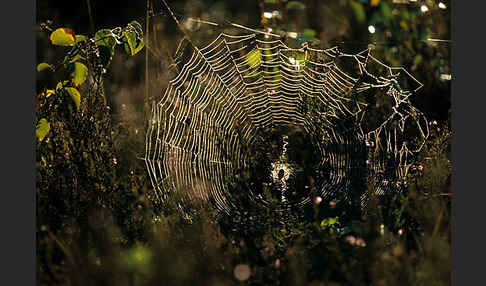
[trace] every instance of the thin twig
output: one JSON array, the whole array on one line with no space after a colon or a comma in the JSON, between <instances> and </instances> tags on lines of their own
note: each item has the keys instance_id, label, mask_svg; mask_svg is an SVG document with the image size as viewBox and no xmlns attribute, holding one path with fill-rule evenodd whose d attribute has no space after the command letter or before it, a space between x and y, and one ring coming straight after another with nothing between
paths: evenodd
<instances>
[{"instance_id":1,"label":"thin twig","mask_svg":"<svg viewBox=\"0 0 486 286\"><path fill-rule=\"evenodd\" d=\"M258 30L254 29L238 24L230 22L229 23L230 25L241 29L247 30L252 32L266 35L271 36L278 37L276 38L281 38L281 36L279 35L268 32Z\"/></svg>"},{"instance_id":2,"label":"thin twig","mask_svg":"<svg viewBox=\"0 0 486 286\"><path fill-rule=\"evenodd\" d=\"M441 39L428 38L427 40L422 40L424 41L439 42L450 43L453 41L449 40Z\"/></svg>"},{"instance_id":3,"label":"thin twig","mask_svg":"<svg viewBox=\"0 0 486 286\"><path fill-rule=\"evenodd\" d=\"M164 45L161 40L160 44L159 42L158 42L167 55L171 64L172 67L173 65L177 74L179 73L179 67L178 69L177 64L174 59L174 58L171 54L169 48ZM161 59L161 57L159 53L157 56L157 57L160 61ZM175 54L177 54L180 44L179 45L179 46ZM155 39L155 30L154 28L154 37ZM154 43L156 40L154 39ZM159 51L158 49L157 47L157 51ZM152 53L154 53L153 51ZM155 25L154 26L155 28Z\"/></svg>"},{"instance_id":4,"label":"thin twig","mask_svg":"<svg viewBox=\"0 0 486 286\"><path fill-rule=\"evenodd\" d=\"M345 41L337 41L330 41L335 44L361 45L367 45L371 44L379 46L392 44L395 43L400 43L398 42L393 42L389 41L381 42L367 42ZM281 36L279 35L255 29L239 24L227 21L226 24L235 27L257 33L271 36L281 38ZM205 20L194 18L189 18L186 20L214 26L223 26L223 24L213 22ZM426 42L447 43L451 43L452 41L448 39L441 39L429 38L421 40L418 41ZM182 15L174 13L169 7L165 0L162 1L169 11L173 19L176 19L176 15L183 17ZM161 12L153 15L153 17L163 15L166 13ZM177 19L176 22L179 26L179 22Z\"/></svg>"},{"instance_id":5,"label":"thin twig","mask_svg":"<svg viewBox=\"0 0 486 286\"><path fill-rule=\"evenodd\" d=\"M90 0L86 0L88 8L88 12L90 21L90 26L92 35L94 35L95 31L94 20L92 13L90 2Z\"/></svg>"},{"instance_id":6,"label":"thin twig","mask_svg":"<svg viewBox=\"0 0 486 286\"><path fill-rule=\"evenodd\" d=\"M144 110L147 115L149 107L148 105L149 99L149 50L147 47L145 50L145 91ZM146 22L145 37L146 47L148 46L149 40L149 26L150 16L149 12L150 8L150 0L146 0Z\"/></svg>"},{"instance_id":7,"label":"thin twig","mask_svg":"<svg viewBox=\"0 0 486 286\"><path fill-rule=\"evenodd\" d=\"M71 265L75 265L75 261L72 254L71 253L66 247L53 233L49 231L48 234L51 239L58 245L62 252L63 252L70 263Z\"/></svg>"},{"instance_id":8,"label":"thin twig","mask_svg":"<svg viewBox=\"0 0 486 286\"><path fill-rule=\"evenodd\" d=\"M171 15L172 19L174 20L178 27L184 35L187 40L194 48L197 52L199 50L192 42L189 36L183 28L179 21L174 14L170 7L165 0L161 0Z\"/></svg>"},{"instance_id":9,"label":"thin twig","mask_svg":"<svg viewBox=\"0 0 486 286\"><path fill-rule=\"evenodd\" d=\"M157 25L153 24L152 25L152 33L153 33L152 37L153 47L151 47L157 51L157 54L160 54L159 43L157 39ZM151 15L153 15L153 3L151 3Z\"/></svg>"},{"instance_id":10,"label":"thin twig","mask_svg":"<svg viewBox=\"0 0 486 286\"><path fill-rule=\"evenodd\" d=\"M444 210L444 206L442 206L440 213L436 221L436 223L433 230L432 237L435 237L438 231L442 218Z\"/></svg>"}]
</instances>

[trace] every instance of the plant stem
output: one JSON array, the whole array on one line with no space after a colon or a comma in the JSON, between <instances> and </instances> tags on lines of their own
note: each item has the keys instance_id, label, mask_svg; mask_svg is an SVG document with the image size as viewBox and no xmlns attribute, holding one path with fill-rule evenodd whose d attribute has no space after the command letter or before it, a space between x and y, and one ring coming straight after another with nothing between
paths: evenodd
<instances>
[{"instance_id":1,"label":"plant stem","mask_svg":"<svg viewBox=\"0 0 486 286\"><path fill-rule=\"evenodd\" d=\"M146 17L145 38L146 47L145 52L145 91L144 108L144 112L146 115L146 120L147 118L147 114L149 114L149 82L149 51L148 47L149 39L149 35L150 13L149 15L150 7L150 0L146 0Z\"/></svg>"},{"instance_id":2,"label":"plant stem","mask_svg":"<svg viewBox=\"0 0 486 286\"><path fill-rule=\"evenodd\" d=\"M89 17L90 21L90 26L92 35L94 35L95 31L94 23L94 19L92 13L90 2L90 0L86 0L87 4Z\"/></svg>"}]
</instances>

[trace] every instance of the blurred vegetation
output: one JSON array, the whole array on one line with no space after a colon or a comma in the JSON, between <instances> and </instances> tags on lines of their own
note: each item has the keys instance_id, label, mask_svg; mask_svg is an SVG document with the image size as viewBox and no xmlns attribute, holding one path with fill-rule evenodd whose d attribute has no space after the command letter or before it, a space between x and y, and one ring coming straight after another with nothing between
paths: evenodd
<instances>
[{"instance_id":1,"label":"blurred vegetation","mask_svg":"<svg viewBox=\"0 0 486 286\"><path fill-rule=\"evenodd\" d=\"M168 1L194 43L202 46L223 31L238 33L243 32L224 23L231 22L254 28L269 29L276 33L297 35L286 39L289 45L297 46L304 42L321 47L339 46L343 51L358 52L373 44L375 57L388 64L407 68L425 86L411 99L431 122L431 135L412 168L407 190L398 196L375 197L359 215L345 215L346 209L319 202L305 214L307 218L285 226L274 213L260 210L244 197L235 199L251 213L233 217L221 216L207 206L195 206L189 218L180 216L176 198L161 205L154 203L143 159L145 132L145 102L159 97L176 71L173 64L177 47L184 36L177 28L160 1L150 1L148 39L146 35L146 1L135 1L126 6L114 1L53 1L37 0L37 62L53 66L41 66L38 71L36 116L39 129L36 145L37 245L37 279L39 285L384 285L450 285L450 171L450 80L450 43L428 39L450 40L450 2L442 1L446 8L440 8L437 1L375 0L289 1L282 0L226 1L192 0ZM96 31L126 27L135 20L142 24L144 48L135 54L128 53L122 38L109 52L110 64L91 52L93 47L79 45L86 53L74 61L73 46L52 45L50 37L54 30L64 27L93 39ZM239 183L229 187L246 189L248 174L241 174ZM195 18L222 24L218 27L186 20ZM144 73L146 65L145 53L148 53L148 74ZM262 191L268 193L269 186L262 186ZM263 178L257 178L256 184L263 184ZM265 150L254 150L254 157ZM150 83L145 87L145 75Z\"/></svg>"}]
</instances>

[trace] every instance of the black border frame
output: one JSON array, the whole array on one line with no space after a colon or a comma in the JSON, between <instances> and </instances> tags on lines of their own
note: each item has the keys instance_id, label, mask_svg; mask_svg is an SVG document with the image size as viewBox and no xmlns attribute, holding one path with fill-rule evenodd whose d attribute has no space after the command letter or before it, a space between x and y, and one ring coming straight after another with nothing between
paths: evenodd
<instances>
[{"instance_id":1,"label":"black border frame","mask_svg":"<svg viewBox=\"0 0 486 286\"><path fill-rule=\"evenodd\" d=\"M2 219L2 256L3 260L2 273L0 280L2 285L36 285L35 206L35 124L34 120L35 116L35 44L35 13L36 1L3 1L0 7L1 14L0 21L2 29L1 54L2 58L2 106L2 157L3 164L0 189L2 194L2 205L0 215Z\"/></svg>"},{"instance_id":2,"label":"black border frame","mask_svg":"<svg viewBox=\"0 0 486 286\"><path fill-rule=\"evenodd\" d=\"M452 53L452 129L453 133L452 146L452 187L453 191L452 204L452 217L451 276L453 285L484 285L484 259L481 255L485 253L484 224L483 220L485 196L483 179L485 175L483 171L485 158L484 145L482 138L485 94L481 90L481 86L484 81L484 58L482 54L484 50L481 37L485 34L483 29L484 25L480 19L484 19L484 1L469 1L451 0L449 4L452 10L452 41L451 45Z\"/></svg>"}]
</instances>

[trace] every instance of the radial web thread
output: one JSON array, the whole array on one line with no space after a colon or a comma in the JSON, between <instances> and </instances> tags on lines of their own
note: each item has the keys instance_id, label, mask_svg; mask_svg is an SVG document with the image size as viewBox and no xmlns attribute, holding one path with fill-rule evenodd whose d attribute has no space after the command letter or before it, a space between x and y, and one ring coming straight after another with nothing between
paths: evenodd
<instances>
[{"instance_id":1,"label":"radial web thread","mask_svg":"<svg viewBox=\"0 0 486 286\"><path fill-rule=\"evenodd\" d=\"M318 181L317 194L309 194L291 203L299 207L312 202L312 195L320 195L325 201L338 197L346 199L353 195L356 180L371 184L377 194L392 192L405 182L413 153L419 151L428 135L427 119L411 102L411 96L423 86L403 68L388 67L373 56L370 49L354 54L343 53L336 47L320 50L304 45L300 48L290 48L280 40L253 34L235 36L222 33L211 43L203 48L189 47L188 59L176 77L170 81L166 90L153 105L146 138L145 162L158 200L163 201L175 193L179 194L181 204L196 200L211 201L219 210L229 213L234 207L226 185L232 180L235 170L248 168L250 158L244 147L256 144L258 135L280 126L296 128L311 136L320 160L315 169L322 176ZM360 193L361 203L366 204L368 194Z\"/></svg>"}]
</instances>

